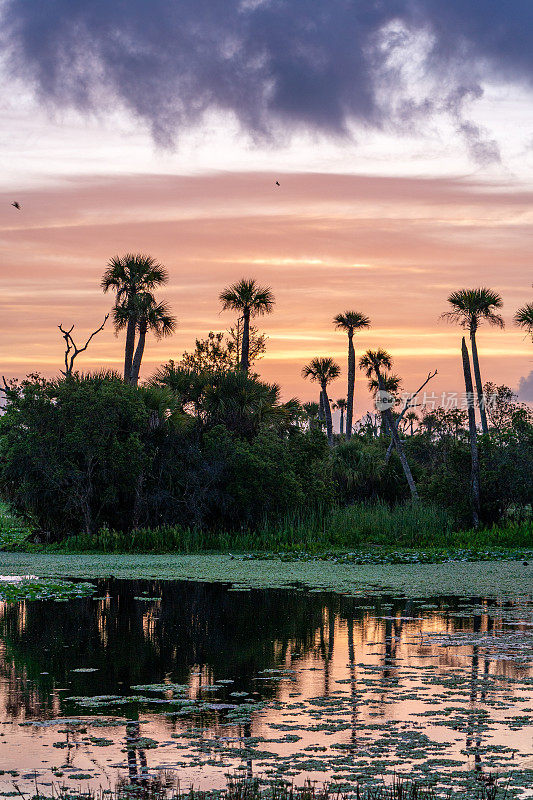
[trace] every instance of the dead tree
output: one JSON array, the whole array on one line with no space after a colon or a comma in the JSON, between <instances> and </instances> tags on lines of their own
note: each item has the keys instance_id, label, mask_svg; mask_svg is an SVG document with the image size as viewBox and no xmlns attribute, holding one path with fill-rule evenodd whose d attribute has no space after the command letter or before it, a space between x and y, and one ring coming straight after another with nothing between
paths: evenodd
<instances>
[{"instance_id":1,"label":"dead tree","mask_svg":"<svg viewBox=\"0 0 533 800\"><path fill-rule=\"evenodd\" d=\"M58 327L65 341L66 345L65 353L64 357L65 369L59 371L66 377L71 376L73 372L74 361L78 355L86 350L94 336L103 329L109 316L107 313L101 326L90 335L83 347L78 348L73 339L72 332L75 326L73 324L69 330L65 330L61 323Z\"/></svg>"},{"instance_id":2,"label":"dead tree","mask_svg":"<svg viewBox=\"0 0 533 800\"><path fill-rule=\"evenodd\" d=\"M395 422L396 431L399 433L399 426L402 419L409 408L415 407L418 405L413 402L422 389L426 386L429 381L437 375L437 369L433 373L429 373L423 384L413 393L409 397L406 401L402 410ZM385 463L388 463L391 455L394 444L392 437L385 458Z\"/></svg>"}]
</instances>

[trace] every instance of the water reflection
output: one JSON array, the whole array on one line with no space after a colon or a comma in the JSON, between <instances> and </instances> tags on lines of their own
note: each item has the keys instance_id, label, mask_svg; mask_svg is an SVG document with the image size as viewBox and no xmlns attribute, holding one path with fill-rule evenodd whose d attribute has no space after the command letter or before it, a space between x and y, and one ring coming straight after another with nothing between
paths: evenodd
<instances>
[{"instance_id":1,"label":"water reflection","mask_svg":"<svg viewBox=\"0 0 533 800\"><path fill-rule=\"evenodd\" d=\"M477 598L466 604L450 598L428 602L388 597L365 599L311 591L281 590L234 591L220 584L111 580L99 582L99 596L62 603L28 602L0 606L0 716L2 765L5 769L38 770L43 781L55 774L84 773L86 782L112 785L118 774L127 775L130 782L144 784L158 768L178 770L183 785L222 786L226 771L237 768L245 774L328 777L347 782L363 774L386 773L409 765L427 775L439 768L482 771L518 764L531 745L528 715L533 680L527 648L531 643L531 604L498 603ZM85 697L101 698L93 706Z\"/></svg>"}]
</instances>

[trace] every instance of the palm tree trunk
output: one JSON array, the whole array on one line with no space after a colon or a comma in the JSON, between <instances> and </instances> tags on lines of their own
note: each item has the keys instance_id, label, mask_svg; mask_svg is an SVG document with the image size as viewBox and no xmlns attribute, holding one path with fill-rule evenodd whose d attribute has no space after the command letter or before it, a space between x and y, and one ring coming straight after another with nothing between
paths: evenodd
<instances>
[{"instance_id":1,"label":"palm tree trunk","mask_svg":"<svg viewBox=\"0 0 533 800\"><path fill-rule=\"evenodd\" d=\"M471 456L471 485L473 526L477 529L479 525L480 495L480 485L479 462L477 444L477 435L475 417L474 400L474 396L468 351L464 336L462 339L462 354L463 368L468 407L469 433Z\"/></svg>"},{"instance_id":2,"label":"palm tree trunk","mask_svg":"<svg viewBox=\"0 0 533 800\"><path fill-rule=\"evenodd\" d=\"M354 389L355 383L355 354L353 342L353 332L351 329L348 333L348 375L347 398L346 421L346 440L351 439L353 420Z\"/></svg>"},{"instance_id":3,"label":"palm tree trunk","mask_svg":"<svg viewBox=\"0 0 533 800\"><path fill-rule=\"evenodd\" d=\"M481 378L475 333L475 329L470 327L470 336L472 352L472 356L478 403L483 434L488 434L488 427L486 411Z\"/></svg>"},{"instance_id":4,"label":"palm tree trunk","mask_svg":"<svg viewBox=\"0 0 533 800\"><path fill-rule=\"evenodd\" d=\"M139 335L132 366L130 381L132 385L137 386L139 377L140 368L144 350L147 328L147 324L146 320L141 320L139 324Z\"/></svg>"},{"instance_id":5,"label":"palm tree trunk","mask_svg":"<svg viewBox=\"0 0 533 800\"><path fill-rule=\"evenodd\" d=\"M321 390L319 398L319 411L318 415L319 421L323 423L326 419L325 412L324 402L322 390Z\"/></svg>"},{"instance_id":6,"label":"palm tree trunk","mask_svg":"<svg viewBox=\"0 0 533 800\"><path fill-rule=\"evenodd\" d=\"M322 385L322 394L325 417L327 433L328 441L330 446L333 446L333 437L332 420L330 404L329 399L327 393L327 386L324 382Z\"/></svg>"},{"instance_id":7,"label":"palm tree trunk","mask_svg":"<svg viewBox=\"0 0 533 800\"><path fill-rule=\"evenodd\" d=\"M128 320L127 326L125 346L124 373L124 380L127 384L131 380L132 366L134 354L136 325L136 321L133 317Z\"/></svg>"},{"instance_id":8,"label":"palm tree trunk","mask_svg":"<svg viewBox=\"0 0 533 800\"><path fill-rule=\"evenodd\" d=\"M241 368L247 373L249 369L249 342L250 320L250 310L245 308L243 315L243 334L242 339L241 362Z\"/></svg>"},{"instance_id":9,"label":"palm tree trunk","mask_svg":"<svg viewBox=\"0 0 533 800\"><path fill-rule=\"evenodd\" d=\"M340 408L340 435L342 436L344 433L344 408Z\"/></svg>"}]
</instances>

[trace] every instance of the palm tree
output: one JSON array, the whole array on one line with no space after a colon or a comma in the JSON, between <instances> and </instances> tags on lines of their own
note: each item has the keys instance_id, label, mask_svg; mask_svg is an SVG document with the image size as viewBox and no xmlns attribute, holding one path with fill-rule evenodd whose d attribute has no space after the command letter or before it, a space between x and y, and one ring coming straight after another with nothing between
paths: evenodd
<instances>
[{"instance_id":1,"label":"palm tree","mask_svg":"<svg viewBox=\"0 0 533 800\"><path fill-rule=\"evenodd\" d=\"M135 336L137 324L134 300L137 294L150 292L158 286L165 284L168 280L168 271L152 257L141 253L136 254L128 253L123 256L116 256L110 259L101 281L101 286L104 292L111 289L115 291L116 297L115 309L121 307L120 313L115 316L115 326L117 331L126 328L126 336L124 366L124 381L129 382L131 375L135 346Z\"/></svg>"},{"instance_id":2,"label":"palm tree","mask_svg":"<svg viewBox=\"0 0 533 800\"><path fill-rule=\"evenodd\" d=\"M413 426L415 422L418 423L419 419L417 413L414 411L409 411L405 416L406 425L409 425L410 431L410 436L413 436L414 431L413 430Z\"/></svg>"},{"instance_id":3,"label":"palm tree","mask_svg":"<svg viewBox=\"0 0 533 800\"><path fill-rule=\"evenodd\" d=\"M249 369L250 331L250 317L272 313L275 300L270 287L259 287L254 279L242 279L220 292L220 299L224 310L234 310L242 312L243 326L240 367L247 373Z\"/></svg>"},{"instance_id":4,"label":"palm tree","mask_svg":"<svg viewBox=\"0 0 533 800\"><path fill-rule=\"evenodd\" d=\"M516 325L523 328L527 334L531 336L533 341L533 303L529 303L518 309L514 316L514 321Z\"/></svg>"},{"instance_id":5,"label":"palm tree","mask_svg":"<svg viewBox=\"0 0 533 800\"><path fill-rule=\"evenodd\" d=\"M384 369L388 370L392 369L392 358L386 351L381 348L377 350L368 350L359 360L359 368L363 370L370 381L376 381L380 393L387 393L385 378L382 373ZM383 418L386 422L390 431L393 442L398 454L407 481L410 489L413 500L418 500L418 494L406 456L392 416L392 411L386 403L380 410ZM385 400L384 394L382 394L380 399Z\"/></svg>"},{"instance_id":6,"label":"palm tree","mask_svg":"<svg viewBox=\"0 0 533 800\"><path fill-rule=\"evenodd\" d=\"M379 391L384 391L389 395L394 398L394 405L398 404L399 400L396 396L401 387L402 379L396 374L381 375L382 384L381 387L376 377L370 378L368 385L372 395L376 401L376 399ZM380 435L387 433L387 422L381 413L382 423L380 431Z\"/></svg>"},{"instance_id":7,"label":"palm tree","mask_svg":"<svg viewBox=\"0 0 533 800\"><path fill-rule=\"evenodd\" d=\"M346 438L350 439L352 434L353 416L354 391L355 383L355 352L353 342L354 331L369 328L371 324L369 318L363 314L355 311L348 311L343 314L338 314L333 321L336 328L346 331L348 335L348 379L347 396L346 419Z\"/></svg>"},{"instance_id":8,"label":"palm tree","mask_svg":"<svg viewBox=\"0 0 533 800\"><path fill-rule=\"evenodd\" d=\"M163 302L157 303L152 295L147 292L135 296L126 308L119 307L115 309L115 318L119 317L122 312L129 321L134 312L137 323L138 334L137 345L132 364L130 376L130 382L136 386L138 382L141 363L144 351L147 331L153 332L158 339L172 334L176 326L176 318L171 314L167 303Z\"/></svg>"},{"instance_id":9,"label":"palm tree","mask_svg":"<svg viewBox=\"0 0 533 800\"><path fill-rule=\"evenodd\" d=\"M328 384L339 376L341 371L339 365L330 357L316 357L302 369L302 376L310 379L319 383L321 387L321 395L324 409L328 440L331 447L333 443L333 438L332 423L330 403L327 392L327 388Z\"/></svg>"},{"instance_id":10,"label":"palm tree","mask_svg":"<svg viewBox=\"0 0 533 800\"><path fill-rule=\"evenodd\" d=\"M464 328L469 330L471 345L477 397L483 433L488 433L488 427L476 341L476 333L479 326L484 320L490 324L503 328L505 323L502 317L493 311L502 307L503 301L500 294L491 289L484 287L476 289L462 289L451 293L447 299L453 309L440 315L449 321L458 323Z\"/></svg>"},{"instance_id":11,"label":"palm tree","mask_svg":"<svg viewBox=\"0 0 533 800\"><path fill-rule=\"evenodd\" d=\"M340 424L339 431L341 436L344 435L344 415L347 405L346 399L340 398L334 403L334 407L340 411Z\"/></svg>"},{"instance_id":12,"label":"palm tree","mask_svg":"<svg viewBox=\"0 0 533 800\"><path fill-rule=\"evenodd\" d=\"M308 402L303 404L303 408L309 422L309 426L310 430L316 429L319 415L319 403L315 402Z\"/></svg>"}]
</instances>

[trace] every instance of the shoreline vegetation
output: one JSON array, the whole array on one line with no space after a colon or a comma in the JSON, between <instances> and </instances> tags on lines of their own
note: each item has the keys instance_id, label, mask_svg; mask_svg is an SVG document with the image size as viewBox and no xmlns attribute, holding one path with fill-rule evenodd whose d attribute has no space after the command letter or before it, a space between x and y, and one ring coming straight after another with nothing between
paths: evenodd
<instances>
[{"instance_id":1,"label":"shoreline vegetation","mask_svg":"<svg viewBox=\"0 0 533 800\"><path fill-rule=\"evenodd\" d=\"M265 524L254 530L223 532L168 526L123 531L104 528L92 535L84 534L70 535L57 542L47 542L9 511L7 504L0 502L0 551L85 553L172 553L183 554L209 552L256 554L277 554L286 557L347 558L361 563L387 561L396 562L406 560L417 554L419 562L457 560L501 560L502 556L526 557L533 548L533 523L532 519L512 520L484 529L454 530L451 519L437 507L418 503L409 503L391 508L382 502L327 509L323 512L288 515L273 527Z\"/></svg>"},{"instance_id":2,"label":"shoreline vegetation","mask_svg":"<svg viewBox=\"0 0 533 800\"><path fill-rule=\"evenodd\" d=\"M417 561L480 559L524 557L533 545L533 410L508 387L482 382L477 339L482 323L503 328L502 296L487 287L454 291L442 316L469 332L472 361L464 336L461 349L466 391L463 404L444 396L440 403L421 394L438 372L434 367L416 391L406 392L391 355L381 347L356 354L356 342L373 324L363 312L350 310L336 315L331 323L348 341L346 398L332 399L332 385L342 374L342 366L330 356L316 356L302 367L302 377L314 384L318 402L282 401L280 385L263 381L253 367L265 351L267 338L253 323L276 309L273 290L251 278L240 279L219 293L222 310L236 315L234 326L225 333L211 331L177 362L170 360L141 383L140 371L148 333L158 338L173 334L177 323L167 303L154 295L170 279L166 268L144 253L112 257L102 278L101 288L116 295L110 315L117 332L125 332L124 375L106 369L85 374L75 370L75 361L106 323L97 328L83 347L76 346L71 329L59 328L66 345L62 377L49 379L35 373L20 381L4 379L2 390L5 402L0 421L0 497L7 504L0 509L0 549L111 553L188 553L215 552L337 554L353 561L416 561L403 548L423 550ZM365 377L375 410L354 421L356 370ZM334 409L341 411L339 431L334 430ZM515 322L531 334L528 325L516 317Z\"/></svg>"},{"instance_id":3,"label":"shoreline vegetation","mask_svg":"<svg viewBox=\"0 0 533 800\"><path fill-rule=\"evenodd\" d=\"M183 789L172 781L172 774L170 770L162 778L138 780L137 784L124 780L112 790L75 790L72 786L59 785L52 794L45 794L36 782L36 793L32 795L20 793L21 800L353 800L438 800L442 797L457 800L502 800L511 795L508 784L496 774L488 773L473 777L465 775L465 786L462 791L451 792L446 774L438 775L426 781L411 780L407 775L397 774L389 783L383 779L362 781L350 786L339 782L323 783L308 781L299 786L287 780L283 781L254 777L228 776L226 789L218 790ZM80 785L85 776L80 775Z\"/></svg>"}]
</instances>

